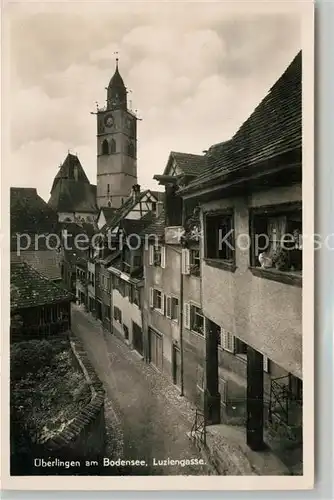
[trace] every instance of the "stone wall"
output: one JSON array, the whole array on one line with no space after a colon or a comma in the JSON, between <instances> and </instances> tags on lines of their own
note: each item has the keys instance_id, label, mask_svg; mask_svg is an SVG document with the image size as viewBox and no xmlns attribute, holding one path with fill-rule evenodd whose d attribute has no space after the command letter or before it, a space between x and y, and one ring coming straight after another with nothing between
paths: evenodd
<instances>
[{"instance_id":1,"label":"stone wall","mask_svg":"<svg viewBox=\"0 0 334 500\"><path fill-rule=\"evenodd\" d=\"M74 361L83 372L91 390L91 400L84 408L80 410L73 420L60 432L54 437L43 443L43 454L44 460L57 461L77 461L81 463L69 467L56 465L49 467L38 467L35 473L50 475L61 473L70 475L77 474L83 474L87 475L98 474L100 469L101 459L104 455L105 447L105 427L104 400L105 394L102 383L97 376L94 369L89 361L86 353L81 343L78 339L71 336L70 338ZM88 466L87 461L97 461L99 465Z\"/></svg>"}]
</instances>

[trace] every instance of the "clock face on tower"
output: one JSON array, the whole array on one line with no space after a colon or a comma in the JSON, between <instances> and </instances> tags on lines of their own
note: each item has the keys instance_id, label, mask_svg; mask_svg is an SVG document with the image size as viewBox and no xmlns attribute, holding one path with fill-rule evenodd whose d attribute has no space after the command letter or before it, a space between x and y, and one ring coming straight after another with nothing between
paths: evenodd
<instances>
[{"instance_id":1,"label":"clock face on tower","mask_svg":"<svg viewBox=\"0 0 334 500\"><path fill-rule=\"evenodd\" d=\"M104 122L105 126L109 128L113 126L114 122L113 117L111 114L106 114L104 118Z\"/></svg>"}]
</instances>

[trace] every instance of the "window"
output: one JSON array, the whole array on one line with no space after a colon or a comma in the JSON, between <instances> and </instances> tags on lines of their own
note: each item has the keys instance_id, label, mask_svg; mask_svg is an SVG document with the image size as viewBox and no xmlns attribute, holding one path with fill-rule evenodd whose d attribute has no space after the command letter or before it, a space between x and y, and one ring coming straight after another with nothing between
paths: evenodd
<instances>
[{"instance_id":1,"label":"window","mask_svg":"<svg viewBox=\"0 0 334 500\"><path fill-rule=\"evenodd\" d=\"M105 316L107 320L110 320L111 318L111 310L110 306L105 306Z\"/></svg>"},{"instance_id":2,"label":"window","mask_svg":"<svg viewBox=\"0 0 334 500\"><path fill-rule=\"evenodd\" d=\"M110 277L107 277L107 292L109 292L110 294L111 290L111 281Z\"/></svg>"},{"instance_id":3,"label":"window","mask_svg":"<svg viewBox=\"0 0 334 500\"><path fill-rule=\"evenodd\" d=\"M111 193L110 192L110 185L108 182L107 187L107 194Z\"/></svg>"},{"instance_id":4,"label":"window","mask_svg":"<svg viewBox=\"0 0 334 500\"><path fill-rule=\"evenodd\" d=\"M204 316L201 309L199 307L192 305L190 305L190 329L193 331L202 335L204 335Z\"/></svg>"},{"instance_id":5,"label":"window","mask_svg":"<svg viewBox=\"0 0 334 500\"><path fill-rule=\"evenodd\" d=\"M140 307L140 292L136 287L132 286L132 302L139 307Z\"/></svg>"},{"instance_id":6,"label":"window","mask_svg":"<svg viewBox=\"0 0 334 500\"><path fill-rule=\"evenodd\" d=\"M130 339L129 338L129 329L124 323L123 325L124 335L126 340Z\"/></svg>"},{"instance_id":7,"label":"window","mask_svg":"<svg viewBox=\"0 0 334 500\"><path fill-rule=\"evenodd\" d=\"M152 211L154 211L155 213L157 206L156 202L152 202Z\"/></svg>"},{"instance_id":8,"label":"window","mask_svg":"<svg viewBox=\"0 0 334 500\"><path fill-rule=\"evenodd\" d=\"M165 268L166 262L166 250L165 246L157 245L150 245L149 248L149 265L153 265L159 267Z\"/></svg>"},{"instance_id":9,"label":"window","mask_svg":"<svg viewBox=\"0 0 334 500\"><path fill-rule=\"evenodd\" d=\"M155 309L157 309L161 310L162 308L162 293L158 290L154 290L154 300L153 304Z\"/></svg>"},{"instance_id":10,"label":"window","mask_svg":"<svg viewBox=\"0 0 334 500\"><path fill-rule=\"evenodd\" d=\"M235 345L234 343L235 350L235 354L244 359L247 360L247 344L235 337Z\"/></svg>"},{"instance_id":11,"label":"window","mask_svg":"<svg viewBox=\"0 0 334 500\"><path fill-rule=\"evenodd\" d=\"M125 283L124 281L120 279L119 282L118 290L120 294L124 297L125 295Z\"/></svg>"},{"instance_id":12,"label":"window","mask_svg":"<svg viewBox=\"0 0 334 500\"><path fill-rule=\"evenodd\" d=\"M133 143L131 142L129 142L128 145L128 151L127 151L129 156L134 157L135 155L135 148Z\"/></svg>"},{"instance_id":13,"label":"window","mask_svg":"<svg viewBox=\"0 0 334 500\"><path fill-rule=\"evenodd\" d=\"M292 204L270 207L254 210L251 216L251 238L252 242L251 251L251 265L255 267L260 267L266 269L276 269L280 271L291 272L302 272L302 209L300 204Z\"/></svg>"},{"instance_id":14,"label":"window","mask_svg":"<svg viewBox=\"0 0 334 500\"><path fill-rule=\"evenodd\" d=\"M153 249L153 262L155 266L161 266L161 246L154 246Z\"/></svg>"},{"instance_id":15,"label":"window","mask_svg":"<svg viewBox=\"0 0 334 500\"><path fill-rule=\"evenodd\" d=\"M150 306L161 313L164 314L165 307L165 298L163 293L159 290L154 288L150 288Z\"/></svg>"},{"instance_id":16,"label":"window","mask_svg":"<svg viewBox=\"0 0 334 500\"><path fill-rule=\"evenodd\" d=\"M179 299L175 297L171 296L167 296L166 299L166 316L171 319L174 320L178 321L179 315Z\"/></svg>"},{"instance_id":17,"label":"window","mask_svg":"<svg viewBox=\"0 0 334 500\"><path fill-rule=\"evenodd\" d=\"M209 259L214 259L228 262L229 263L234 263L235 255L234 237L233 216L231 212L227 213L219 213L215 212L214 214L205 214L205 232L206 236L205 247L205 257Z\"/></svg>"},{"instance_id":18,"label":"window","mask_svg":"<svg viewBox=\"0 0 334 500\"><path fill-rule=\"evenodd\" d=\"M124 297L129 297L130 299L131 293L131 284L127 283L126 283L124 285Z\"/></svg>"},{"instance_id":19,"label":"window","mask_svg":"<svg viewBox=\"0 0 334 500\"><path fill-rule=\"evenodd\" d=\"M200 277L200 253L199 249L194 249L190 250L190 274Z\"/></svg>"},{"instance_id":20,"label":"window","mask_svg":"<svg viewBox=\"0 0 334 500\"><path fill-rule=\"evenodd\" d=\"M142 263L142 260L141 255L134 255L133 258L133 267L136 268L141 267Z\"/></svg>"},{"instance_id":21,"label":"window","mask_svg":"<svg viewBox=\"0 0 334 500\"><path fill-rule=\"evenodd\" d=\"M111 139L110 144L110 153L112 154L116 152L116 141L113 139Z\"/></svg>"},{"instance_id":22,"label":"window","mask_svg":"<svg viewBox=\"0 0 334 500\"><path fill-rule=\"evenodd\" d=\"M105 139L102 143L102 155L108 155L109 153L109 145L107 140Z\"/></svg>"},{"instance_id":23,"label":"window","mask_svg":"<svg viewBox=\"0 0 334 500\"><path fill-rule=\"evenodd\" d=\"M118 307L114 306L114 318L117 322L122 323L122 312Z\"/></svg>"}]
</instances>

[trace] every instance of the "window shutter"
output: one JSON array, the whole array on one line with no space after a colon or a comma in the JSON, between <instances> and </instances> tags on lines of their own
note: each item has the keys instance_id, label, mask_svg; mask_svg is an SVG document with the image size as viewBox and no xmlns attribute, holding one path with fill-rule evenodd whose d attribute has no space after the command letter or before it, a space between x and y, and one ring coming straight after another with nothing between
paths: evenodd
<instances>
[{"instance_id":1,"label":"window shutter","mask_svg":"<svg viewBox=\"0 0 334 500\"><path fill-rule=\"evenodd\" d=\"M222 327L221 328L221 344L223 348L224 349L230 352L234 353L235 351L235 339L234 335L227 331Z\"/></svg>"},{"instance_id":2,"label":"window shutter","mask_svg":"<svg viewBox=\"0 0 334 500\"><path fill-rule=\"evenodd\" d=\"M161 312L164 316L165 312L165 294L161 293Z\"/></svg>"},{"instance_id":3,"label":"window shutter","mask_svg":"<svg viewBox=\"0 0 334 500\"><path fill-rule=\"evenodd\" d=\"M269 360L267 356L263 355L263 370L268 373L269 371Z\"/></svg>"},{"instance_id":4,"label":"window shutter","mask_svg":"<svg viewBox=\"0 0 334 500\"><path fill-rule=\"evenodd\" d=\"M190 329L190 304L188 303L184 303L184 327L188 329Z\"/></svg>"},{"instance_id":5,"label":"window shutter","mask_svg":"<svg viewBox=\"0 0 334 500\"><path fill-rule=\"evenodd\" d=\"M182 274L188 275L190 272L190 253L189 249L182 249L181 260Z\"/></svg>"},{"instance_id":6,"label":"window shutter","mask_svg":"<svg viewBox=\"0 0 334 500\"><path fill-rule=\"evenodd\" d=\"M150 288L150 300L149 304L152 309L154 305L154 290L151 286Z\"/></svg>"},{"instance_id":7,"label":"window shutter","mask_svg":"<svg viewBox=\"0 0 334 500\"><path fill-rule=\"evenodd\" d=\"M153 245L149 245L149 265L153 265L154 255L154 249Z\"/></svg>"},{"instance_id":8,"label":"window shutter","mask_svg":"<svg viewBox=\"0 0 334 500\"><path fill-rule=\"evenodd\" d=\"M171 307L171 300L172 300L170 296L166 296L166 315L170 320L171 318L171 312L172 314Z\"/></svg>"},{"instance_id":9,"label":"window shutter","mask_svg":"<svg viewBox=\"0 0 334 500\"><path fill-rule=\"evenodd\" d=\"M227 341L227 334L226 330L222 327L221 328L221 347L224 349L226 349Z\"/></svg>"},{"instance_id":10,"label":"window shutter","mask_svg":"<svg viewBox=\"0 0 334 500\"><path fill-rule=\"evenodd\" d=\"M161 248L161 267L164 268L166 267L166 248L167 247L163 246Z\"/></svg>"}]
</instances>

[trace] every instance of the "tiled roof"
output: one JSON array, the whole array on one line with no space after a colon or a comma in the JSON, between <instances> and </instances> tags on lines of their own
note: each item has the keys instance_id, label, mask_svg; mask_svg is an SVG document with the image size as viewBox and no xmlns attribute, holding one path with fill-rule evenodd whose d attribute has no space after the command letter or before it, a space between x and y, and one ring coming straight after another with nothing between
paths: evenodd
<instances>
[{"instance_id":1,"label":"tiled roof","mask_svg":"<svg viewBox=\"0 0 334 500\"><path fill-rule=\"evenodd\" d=\"M138 199L136 201L131 194L128 199L124 202L122 206L118 208L107 223L102 230L102 232L107 232L105 231L111 230L117 226L120 222L136 205L146 194L150 192L150 190L143 190L139 195Z\"/></svg>"},{"instance_id":2,"label":"tiled roof","mask_svg":"<svg viewBox=\"0 0 334 500\"><path fill-rule=\"evenodd\" d=\"M89 243L91 239L94 234L98 233L98 230L95 224L86 223L82 222L78 223L72 222L62 223L62 229L67 231L67 249L64 248L64 256L66 261L72 264L81 263L85 263L88 258L88 251ZM78 240L74 240L79 235L87 236L87 238L82 238ZM79 242L76 246L75 241Z\"/></svg>"},{"instance_id":3,"label":"tiled roof","mask_svg":"<svg viewBox=\"0 0 334 500\"><path fill-rule=\"evenodd\" d=\"M99 210L102 211L106 220L106 223L109 224L112 220L114 216L118 209L117 208L109 207L103 207Z\"/></svg>"},{"instance_id":4,"label":"tiled roof","mask_svg":"<svg viewBox=\"0 0 334 500\"><path fill-rule=\"evenodd\" d=\"M172 151L170 154L170 158L174 159L179 167L185 175L194 176L202 175L201 174L203 170L206 166L206 157L203 155L193 154L189 153L177 152Z\"/></svg>"},{"instance_id":5,"label":"tiled roof","mask_svg":"<svg viewBox=\"0 0 334 500\"><path fill-rule=\"evenodd\" d=\"M263 162L268 161L282 154L302 148L302 54L300 51L290 65L250 116L238 130L231 140L221 145L221 152L212 150L211 154L207 154L208 167L204 172L180 192L186 192L207 186L228 174L243 169L249 169Z\"/></svg>"},{"instance_id":6,"label":"tiled roof","mask_svg":"<svg viewBox=\"0 0 334 500\"><path fill-rule=\"evenodd\" d=\"M137 235L141 235L144 230L152 223L155 218L154 214L150 212L146 213L141 219L123 219L120 224L120 227L125 231L126 235L136 234Z\"/></svg>"},{"instance_id":7,"label":"tiled roof","mask_svg":"<svg viewBox=\"0 0 334 500\"><path fill-rule=\"evenodd\" d=\"M57 212L86 212L93 214L97 212L96 199L94 195L94 189L89 183L81 182L71 179L65 179L61 178L57 183L51 192L51 195L48 204Z\"/></svg>"},{"instance_id":8,"label":"tiled roof","mask_svg":"<svg viewBox=\"0 0 334 500\"><path fill-rule=\"evenodd\" d=\"M44 305L69 300L72 298L72 294L63 288L57 285L46 277L24 262L18 263L11 263L10 273L11 279L10 284L11 306L11 310L22 309Z\"/></svg>"},{"instance_id":9,"label":"tiled roof","mask_svg":"<svg viewBox=\"0 0 334 500\"><path fill-rule=\"evenodd\" d=\"M54 180L51 191L51 195L48 203L56 212L90 212L94 213L97 211L96 202L96 185L91 185L77 156L69 153L60 168Z\"/></svg>"},{"instance_id":10,"label":"tiled roof","mask_svg":"<svg viewBox=\"0 0 334 500\"><path fill-rule=\"evenodd\" d=\"M22 251L18 256L16 252L11 252L11 263L25 262L36 270L44 275L51 280L61 280L61 257L60 253L55 250L44 250L38 251L30 250L28 251Z\"/></svg>"},{"instance_id":11,"label":"tiled roof","mask_svg":"<svg viewBox=\"0 0 334 500\"><path fill-rule=\"evenodd\" d=\"M68 154L63 163L60 167L58 172L54 179L53 185L51 191L52 192L55 187L60 179L70 179L89 184L89 181L86 175L78 157L74 154L68 153Z\"/></svg>"},{"instance_id":12,"label":"tiled roof","mask_svg":"<svg viewBox=\"0 0 334 500\"><path fill-rule=\"evenodd\" d=\"M53 233L57 230L58 218L56 213L37 193L36 188L28 188L12 187L10 190L10 227L11 235L15 235L15 233L38 234Z\"/></svg>"},{"instance_id":13,"label":"tiled roof","mask_svg":"<svg viewBox=\"0 0 334 500\"><path fill-rule=\"evenodd\" d=\"M145 228L142 233L143 236L148 235L152 235L156 236L160 239L158 240L163 240L165 235L165 213L163 209L159 216L154 219L154 221Z\"/></svg>"}]
</instances>

